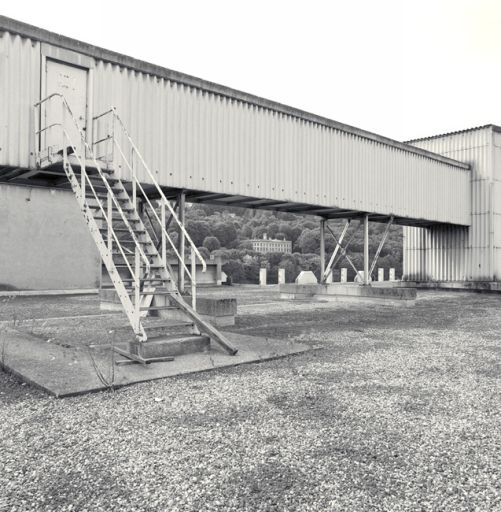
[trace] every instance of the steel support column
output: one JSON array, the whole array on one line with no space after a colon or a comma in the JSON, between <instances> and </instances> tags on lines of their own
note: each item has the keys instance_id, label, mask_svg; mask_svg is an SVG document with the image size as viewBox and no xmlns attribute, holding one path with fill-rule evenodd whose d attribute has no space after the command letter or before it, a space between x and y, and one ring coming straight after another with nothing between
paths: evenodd
<instances>
[{"instance_id":1,"label":"steel support column","mask_svg":"<svg viewBox=\"0 0 501 512\"><path fill-rule=\"evenodd\" d=\"M369 282L369 228L368 230L369 224L369 217L367 213L364 217L364 273L363 284L368 286Z\"/></svg>"},{"instance_id":2,"label":"steel support column","mask_svg":"<svg viewBox=\"0 0 501 512\"><path fill-rule=\"evenodd\" d=\"M321 219L320 224L320 272L321 278L323 278L325 271L325 261L326 263L325 254L325 225L326 221L325 219Z\"/></svg>"}]
</instances>

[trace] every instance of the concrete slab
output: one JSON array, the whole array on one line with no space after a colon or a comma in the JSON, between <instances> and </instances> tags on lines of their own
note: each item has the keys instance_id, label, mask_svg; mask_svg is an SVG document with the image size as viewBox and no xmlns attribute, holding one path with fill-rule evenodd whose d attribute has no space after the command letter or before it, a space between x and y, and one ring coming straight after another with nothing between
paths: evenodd
<instances>
[{"instance_id":1,"label":"concrete slab","mask_svg":"<svg viewBox=\"0 0 501 512\"><path fill-rule=\"evenodd\" d=\"M22 290L0 291L0 297L35 297L54 296L89 295L97 295L100 291L96 288L89 289L69 289L47 290Z\"/></svg>"},{"instance_id":2,"label":"concrete slab","mask_svg":"<svg viewBox=\"0 0 501 512\"><path fill-rule=\"evenodd\" d=\"M7 330L2 333L2 345L0 365L23 380L57 397L63 397L105 390L113 379L114 388L141 382L263 361L279 358L312 350L310 346L283 340L256 337L232 333L225 333L238 350L237 356L230 356L221 352L213 346L209 352L177 356L173 362L161 362L143 366L138 364L119 366L112 364L112 358L123 359L112 352L109 347L93 349L56 345L42 340L38 337L12 330Z\"/></svg>"},{"instance_id":3,"label":"concrete slab","mask_svg":"<svg viewBox=\"0 0 501 512\"><path fill-rule=\"evenodd\" d=\"M354 283L333 283L329 284L284 284L279 287L281 299L336 301L350 301L360 303L379 303L403 306L410 306L414 305L416 298L416 291L414 288L371 286L364 286Z\"/></svg>"}]
</instances>

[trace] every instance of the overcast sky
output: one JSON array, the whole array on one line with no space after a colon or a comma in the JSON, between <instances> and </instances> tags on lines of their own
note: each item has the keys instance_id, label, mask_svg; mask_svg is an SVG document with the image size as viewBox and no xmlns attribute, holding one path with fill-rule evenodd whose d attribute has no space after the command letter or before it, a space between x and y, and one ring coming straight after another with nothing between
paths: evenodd
<instances>
[{"instance_id":1,"label":"overcast sky","mask_svg":"<svg viewBox=\"0 0 501 512\"><path fill-rule=\"evenodd\" d=\"M85 0L78 2L52 0L48 2L17 0L2 3L2 14L56 32L144 60L271 99L399 140L404 140L491 123L501 124L501 0L419 0L298 1L178 0L120 2Z\"/></svg>"}]
</instances>

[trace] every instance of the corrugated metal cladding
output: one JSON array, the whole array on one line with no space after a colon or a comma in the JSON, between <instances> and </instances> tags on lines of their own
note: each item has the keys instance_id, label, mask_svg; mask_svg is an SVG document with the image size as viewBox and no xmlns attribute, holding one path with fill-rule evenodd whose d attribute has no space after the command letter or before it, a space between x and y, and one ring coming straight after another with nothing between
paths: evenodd
<instances>
[{"instance_id":1,"label":"corrugated metal cladding","mask_svg":"<svg viewBox=\"0 0 501 512\"><path fill-rule=\"evenodd\" d=\"M469 171L284 114L173 82L131 71L110 63L96 62L94 95L96 113L114 103L151 166L156 171L162 184L220 193L259 197L366 211L461 224L469 223Z\"/></svg>"},{"instance_id":2,"label":"corrugated metal cladding","mask_svg":"<svg viewBox=\"0 0 501 512\"><path fill-rule=\"evenodd\" d=\"M470 173L464 167L427 156L275 110L100 60L95 58L92 73L92 110L95 115L115 105L140 149L162 185L218 193L247 196L363 211L467 226L470 221ZM28 141L32 141L31 106L39 97L40 47L36 42L2 33L2 87L2 131L0 137L0 161L2 165L26 166L28 162Z\"/></svg>"},{"instance_id":3,"label":"corrugated metal cladding","mask_svg":"<svg viewBox=\"0 0 501 512\"><path fill-rule=\"evenodd\" d=\"M35 158L33 154L34 142L33 118L32 107L35 99L40 97L40 43L17 35L12 35L6 32L0 32L0 166L31 167L35 166Z\"/></svg>"},{"instance_id":4,"label":"corrugated metal cladding","mask_svg":"<svg viewBox=\"0 0 501 512\"><path fill-rule=\"evenodd\" d=\"M404 228L404 280L430 280L447 281L464 280L485 281L500 280L501 276L501 134L490 125L478 129L410 142L414 145L470 164L472 172L471 193L471 225L469 229L451 226L447 227L438 226L427 229L419 228Z\"/></svg>"}]
</instances>

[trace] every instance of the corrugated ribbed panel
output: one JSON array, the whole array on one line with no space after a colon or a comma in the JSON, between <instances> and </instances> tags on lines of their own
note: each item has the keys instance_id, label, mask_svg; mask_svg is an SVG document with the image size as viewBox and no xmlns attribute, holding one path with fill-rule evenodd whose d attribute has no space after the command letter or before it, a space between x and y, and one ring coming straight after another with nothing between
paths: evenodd
<instances>
[{"instance_id":1,"label":"corrugated ribbed panel","mask_svg":"<svg viewBox=\"0 0 501 512\"><path fill-rule=\"evenodd\" d=\"M493 213L492 215L493 221L493 244L494 280L501 280L501 133L495 132L493 134L493 179L492 202Z\"/></svg>"},{"instance_id":2,"label":"corrugated ribbed panel","mask_svg":"<svg viewBox=\"0 0 501 512\"><path fill-rule=\"evenodd\" d=\"M411 281L416 275L421 280L437 280L441 281L462 280L487 281L496 280L501 277L501 251L497 250L498 245L497 240L501 241L501 135L493 131L490 126L481 129L412 142L417 146L469 164L472 170L471 181L471 226L468 230L458 227L434 227L429 229L413 228L405 228L404 259L404 277ZM428 254L426 258L416 257L424 252Z\"/></svg>"},{"instance_id":3,"label":"corrugated ribbed panel","mask_svg":"<svg viewBox=\"0 0 501 512\"><path fill-rule=\"evenodd\" d=\"M35 159L31 153L33 149L34 134L32 105L39 98L40 90L40 43L17 35L12 35L6 32L0 32L0 166L30 167L34 165Z\"/></svg>"}]
</instances>

